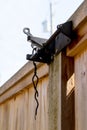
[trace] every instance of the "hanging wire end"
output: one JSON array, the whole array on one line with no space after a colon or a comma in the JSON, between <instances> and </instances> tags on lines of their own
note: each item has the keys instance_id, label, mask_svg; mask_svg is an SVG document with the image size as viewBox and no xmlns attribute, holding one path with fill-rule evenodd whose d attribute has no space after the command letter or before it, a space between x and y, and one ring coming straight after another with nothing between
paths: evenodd
<instances>
[{"instance_id":1,"label":"hanging wire end","mask_svg":"<svg viewBox=\"0 0 87 130\"><path fill-rule=\"evenodd\" d=\"M34 96L37 106L36 104L35 115L35 119L36 121L37 112L39 105L38 98L39 94L37 88L38 83L39 79L37 75L37 67L35 62L33 60L34 70L34 74L32 78L33 85L35 90L35 95ZM32 55L34 53L35 49L35 47L32 52Z\"/></svg>"}]
</instances>

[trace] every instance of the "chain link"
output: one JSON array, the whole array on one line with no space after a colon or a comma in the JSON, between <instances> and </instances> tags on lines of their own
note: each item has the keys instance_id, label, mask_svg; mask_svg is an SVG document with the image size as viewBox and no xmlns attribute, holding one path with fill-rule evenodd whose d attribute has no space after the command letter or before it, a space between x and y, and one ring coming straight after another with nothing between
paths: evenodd
<instances>
[{"instance_id":1,"label":"chain link","mask_svg":"<svg viewBox=\"0 0 87 130\"><path fill-rule=\"evenodd\" d=\"M35 90L35 94L34 97L37 105L36 106L35 115L35 119L36 121L37 112L39 105L38 98L39 94L37 88L38 83L39 79L37 75L37 67L35 62L33 60L34 70L34 74L32 78L32 82ZM32 52L32 56L33 55L35 50L37 49L35 47Z\"/></svg>"}]
</instances>

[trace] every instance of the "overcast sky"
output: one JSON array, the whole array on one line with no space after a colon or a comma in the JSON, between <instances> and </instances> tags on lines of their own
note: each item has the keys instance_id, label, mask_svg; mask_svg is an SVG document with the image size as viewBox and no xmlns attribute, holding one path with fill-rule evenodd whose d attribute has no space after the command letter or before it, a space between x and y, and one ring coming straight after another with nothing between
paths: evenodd
<instances>
[{"instance_id":1,"label":"overcast sky","mask_svg":"<svg viewBox=\"0 0 87 130\"><path fill-rule=\"evenodd\" d=\"M84 0L54 0L53 2L49 0L0 0L0 86L4 83L15 73L27 62L26 58L26 54L31 53L31 49L30 45L27 41L26 35L23 33L23 29L24 27L28 27L31 29L31 33L36 36L42 37L46 38L50 36L50 33L44 33L43 30L42 23L45 19L46 20L48 21L48 25L50 25L50 15L49 3L52 2L53 4L53 26L55 31L57 25L66 21L74 12L82 2Z\"/></svg>"}]
</instances>

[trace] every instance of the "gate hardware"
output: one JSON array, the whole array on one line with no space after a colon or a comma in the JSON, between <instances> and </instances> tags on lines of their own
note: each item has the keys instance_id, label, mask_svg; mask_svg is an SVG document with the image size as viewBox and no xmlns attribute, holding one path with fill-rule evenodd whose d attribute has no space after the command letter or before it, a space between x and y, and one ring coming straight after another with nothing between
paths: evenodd
<instances>
[{"instance_id":1,"label":"gate hardware","mask_svg":"<svg viewBox=\"0 0 87 130\"><path fill-rule=\"evenodd\" d=\"M32 48L36 48L36 50L34 54L33 55L31 54L27 54L26 59L29 60L38 62L42 62L45 63L50 64L51 60L52 62L54 58L54 55L59 53L64 48L69 44L71 43L72 37L72 21L69 21L63 24L61 24L57 26L57 30L54 33L48 40L46 39L41 38L37 37L35 37L30 33L30 29L28 28L24 28L23 31L27 36L27 41L30 41L31 42L31 46Z\"/></svg>"},{"instance_id":2,"label":"gate hardware","mask_svg":"<svg viewBox=\"0 0 87 130\"><path fill-rule=\"evenodd\" d=\"M46 39L41 38L37 37L35 37L30 33L30 29L28 28L24 28L23 31L27 36L27 41L30 41L31 43L31 47L33 48L31 56L30 54L26 54L28 55L26 57L28 61L29 60L33 61L34 69L34 74L32 78L33 85L35 90L35 94L34 96L37 106L36 105L35 115L35 119L36 121L37 111L39 106L38 97L39 94L37 90L37 86L39 78L38 79L37 72L37 67L35 62L38 61L36 62L41 62L45 63L50 64L50 62L54 59L54 55L58 54L59 52L69 44L70 44L70 43L72 39L72 21L68 21L70 22L67 22L63 24L61 24L57 26L57 30L54 33L48 40Z\"/></svg>"}]
</instances>

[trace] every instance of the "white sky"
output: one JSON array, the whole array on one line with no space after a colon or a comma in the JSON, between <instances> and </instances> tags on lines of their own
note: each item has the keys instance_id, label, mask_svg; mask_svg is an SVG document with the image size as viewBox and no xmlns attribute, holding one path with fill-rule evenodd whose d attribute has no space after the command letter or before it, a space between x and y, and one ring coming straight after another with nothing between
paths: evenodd
<instances>
[{"instance_id":1,"label":"white sky","mask_svg":"<svg viewBox=\"0 0 87 130\"><path fill-rule=\"evenodd\" d=\"M31 49L30 45L27 41L26 35L23 33L23 29L24 27L28 27L31 29L31 33L36 36L44 37L48 37L49 36L48 33L43 33L42 26L42 22L47 19L47 20L49 24L49 6L50 0L0 0L0 86L5 82L15 73L27 62L26 58L26 54L31 53ZM53 4L53 26L55 30L56 28L56 26L61 23L65 22L74 12L83 1L84 0L56 0L52 2Z\"/></svg>"}]
</instances>

